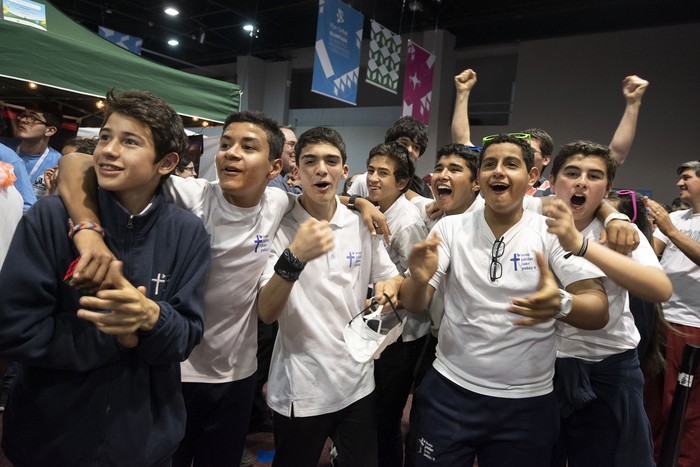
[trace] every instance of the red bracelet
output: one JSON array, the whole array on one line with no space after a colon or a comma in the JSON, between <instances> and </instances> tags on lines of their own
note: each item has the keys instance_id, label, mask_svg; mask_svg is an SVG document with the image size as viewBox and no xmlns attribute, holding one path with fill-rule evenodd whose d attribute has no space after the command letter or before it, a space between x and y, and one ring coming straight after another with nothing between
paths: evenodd
<instances>
[{"instance_id":1,"label":"red bracelet","mask_svg":"<svg viewBox=\"0 0 700 467\"><path fill-rule=\"evenodd\" d=\"M73 238L75 234L82 230L91 230L96 232L103 237L105 236L105 230L99 225L95 223L89 222L82 222L75 225L69 232L69 238Z\"/></svg>"}]
</instances>

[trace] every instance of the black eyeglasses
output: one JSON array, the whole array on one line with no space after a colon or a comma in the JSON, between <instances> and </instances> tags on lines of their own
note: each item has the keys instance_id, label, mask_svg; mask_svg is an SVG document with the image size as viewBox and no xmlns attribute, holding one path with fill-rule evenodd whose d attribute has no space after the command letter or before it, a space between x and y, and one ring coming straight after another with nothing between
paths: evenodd
<instances>
[{"instance_id":1,"label":"black eyeglasses","mask_svg":"<svg viewBox=\"0 0 700 467\"><path fill-rule=\"evenodd\" d=\"M504 237L501 237L499 240L495 241L492 247L491 257L491 261L489 269L490 279L493 283L494 282L502 277L502 265L498 260L504 253L505 248L505 244L503 241Z\"/></svg>"},{"instance_id":2,"label":"black eyeglasses","mask_svg":"<svg viewBox=\"0 0 700 467\"><path fill-rule=\"evenodd\" d=\"M376 332L380 332L381 324L381 319L377 318L365 318L364 316L369 314L375 313L381 305L377 301L375 298L372 298L368 306L353 317L350 322L363 315L363 319L369 328ZM402 320L396 309L392 301L385 292L384 296L387 300L387 302L391 307L393 312L400 321Z\"/></svg>"},{"instance_id":3,"label":"black eyeglasses","mask_svg":"<svg viewBox=\"0 0 700 467\"><path fill-rule=\"evenodd\" d=\"M18 120L22 120L23 119L27 121L32 124L34 124L39 123L44 125L48 125L48 123L38 118L36 115L28 113L21 113L16 115L16 119Z\"/></svg>"}]
</instances>

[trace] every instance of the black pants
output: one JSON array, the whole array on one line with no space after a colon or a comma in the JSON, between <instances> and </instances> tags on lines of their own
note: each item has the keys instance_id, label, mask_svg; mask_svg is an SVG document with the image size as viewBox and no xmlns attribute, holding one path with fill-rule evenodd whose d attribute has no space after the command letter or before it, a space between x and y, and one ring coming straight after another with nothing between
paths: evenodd
<instances>
[{"instance_id":1,"label":"black pants","mask_svg":"<svg viewBox=\"0 0 700 467\"><path fill-rule=\"evenodd\" d=\"M386 348L379 359L375 361L375 377L377 400L378 460L381 467L403 467L403 441L401 429L401 422L409 393L413 384L416 367L427 338L425 336L414 341L406 342L400 340Z\"/></svg>"},{"instance_id":2,"label":"black pants","mask_svg":"<svg viewBox=\"0 0 700 467\"><path fill-rule=\"evenodd\" d=\"M287 417L275 412L273 413L275 445L275 455L272 467L316 467L328 436L332 439L338 451L337 463L339 467L377 467L377 440L375 419L376 399L373 393L339 411L316 416L304 417Z\"/></svg>"},{"instance_id":3,"label":"black pants","mask_svg":"<svg viewBox=\"0 0 700 467\"><path fill-rule=\"evenodd\" d=\"M211 467L236 466L240 465L247 435L256 378L254 374L242 380L226 383L182 383L182 389L187 411L187 422L185 435L173 457L173 467Z\"/></svg>"}]
</instances>

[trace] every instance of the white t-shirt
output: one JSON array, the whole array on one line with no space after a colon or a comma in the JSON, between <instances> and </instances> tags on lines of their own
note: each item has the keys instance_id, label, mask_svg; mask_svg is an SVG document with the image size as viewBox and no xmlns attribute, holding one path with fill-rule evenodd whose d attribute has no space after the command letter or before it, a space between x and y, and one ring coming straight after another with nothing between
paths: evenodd
<instances>
[{"instance_id":1,"label":"white t-shirt","mask_svg":"<svg viewBox=\"0 0 700 467\"><path fill-rule=\"evenodd\" d=\"M401 275L405 275L408 268L408 258L412 249L413 245L425 239L428 233L420 213L416 207L402 194L384 213L391 232L390 244L387 249L390 257ZM427 334L430 328L430 320L427 311L419 313L410 313L402 309L399 313L400 317L408 316L402 332L402 338L404 342L413 341ZM398 324L398 319L394 314L390 314L384 318L388 328Z\"/></svg>"},{"instance_id":2,"label":"white t-shirt","mask_svg":"<svg viewBox=\"0 0 700 467\"><path fill-rule=\"evenodd\" d=\"M608 357L637 347L640 339L640 335L635 325L634 318L630 310L627 290L606 276L603 281L609 304L609 321L604 328L597 330L587 330L579 329L562 322L558 321L556 328L558 357L574 357L593 362L598 362ZM638 231L640 242L638 248L631 253L631 258L642 265L661 268L653 249L642 233ZM595 218L582 232L583 236L591 242L597 242L604 228L603 223Z\"/></svg>"},{"instance_id":3,"label":"white t-shirt","mask_svg":"<svg viewBox=\"0 0 700 467\"><path fill-rule=\"evenodd\" d=\"M391 261L379 236L371 236L360 217L339 203L336 196L337 208L330 224L335 236L335 248L328 253L307 263L299 279L294 285L286 305L279 318L279 330L273 352L268 385L268 405L275 411L290 418L293 410L295 416L305 417L336 412L370 394L374 389L373 362L359 363L352 358L343 339L343 329L365 306L368 285L397 276L398 272ZM274 273L274 266L283 250L291 244L299 225L310 217L297 200L292 211L284 217L270 250L269 260L260 281L261 286L268 282Z\"/></svg>"},{"instance_id":4,"label":"white t-shirt","mask_svg":"<svg viewBox=\"0 0 700 467\"><path fill-rule=\"evenodd\" d=\"M1 267L8 252L16 227L23 215L23 200L17 189L13 186L0 187L0 214L2 218L2 222L0 222L0 267Z\"/></svg>"},{"instance_id":5,"label":"white t-shirt","mask_svg":"<svg viewBox=\"0 0 700 467\"><path fill-rule=\"evenodd\" d=\"M353 182L348 190L348 194L351 196L355 195L360 197L367 198L369 194L367 180L367 171L365 173L358 175Z\"/></svg>"},{"instance_id":6,"label":"white t-shirt","mask_svg":"<svg viewBox=\"0 0 700 467\"><path fill-rule=\"evenodd\" d=\"M660 261L661 265L671 281L673 286L673 294L669 301L663 304L664 314L668 322L694 327L700 327L700 267L693 262L657 228L652 236L661 240L666 246ZM671 221L678 230L695 241L700 243L700 213L693 213L691 209L681 211L671 212L670 217Z\"/></svg>"},{"instance_id":7,"label":"white t-shirt","mask_svg":"<svg viewBox=\"0 0 700 467\"><path fill-rule=\"evenodd\" d=\"M193 212L201 218L210 237L211 257L205 292L204 336L201 343L195 347L187 360L181 364L182 382L219 383L241 380L253 374L257 368L257 315L254 308L259 278L267 262L270 244L285 212L289 210L295 197L275 188L266 189L259 204L251 208L236 207L225 200L219 182L211 182L203 179L170 177L163 187L167 196L177 204Z\"/></svg>"},{"instance_id":8,"label":"white t-shirt","mask_svg":"<svg viewBox=\"0 0 700 467\"><path fill-rule=\"evenodd\" d=\"M554 235L547 233L545 217L525 209L520 221L508 230L503 237L505 245L503 254L499 259L503 275L492 283L489 273L492 249L496 240L484 218L484 209L474 212L446 217L440 220L433 230L443 239L438 249L439 267L429 284L437 289L443 281L445 292L445 313L441 324L434 368L447 378L462 387L477 393L494 397L521 398L540 396L551 392L555 357L554 319L530 326L515 325L511 322L521 316L506 311L513 297L524 297L536 291L540 276L534 252L542 252L552 271L565 287L573 282L603 276L602 272L586 261L577 257L564 258L565 252Z\"/></svg>"}]
</instances>

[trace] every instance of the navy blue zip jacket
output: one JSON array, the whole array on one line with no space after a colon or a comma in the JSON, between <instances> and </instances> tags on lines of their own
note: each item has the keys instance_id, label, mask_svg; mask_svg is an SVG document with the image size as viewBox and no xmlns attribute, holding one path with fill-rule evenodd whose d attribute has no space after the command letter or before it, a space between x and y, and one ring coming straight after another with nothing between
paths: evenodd
<instances>
[{"instance_id":1,"label":"navy blue zip jacket","mask_svg":"<svg viewBox=\"0 0 700 467\"><path fill-rule=\"evenodd\" d=\"M139 332L139 345L132 349L123 348L112 335L103 334L90 322L77 318L80 294L62 282L66 271L78 254L68 236L68 214L59 196L44 197L30 209L19 224L0 275L0 355L21 365L4 414L2 447L14 466L158 466L168 461L184 434L186 414L181 393L180 362L186 359L203 334L203 304L204 286L210 254L209 240L201 221L191 213L164 201L161 194L156 195L150 208L143 215L131 216L118 204L111 193L99 189L99 210L107 244L118 259L124 262L123 275L135 286L145 285L148 297L160 305L160 317L151 332Z\"/></svg>"}]
</instances>

